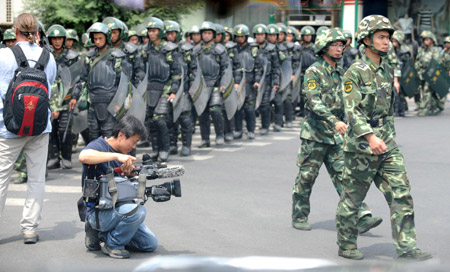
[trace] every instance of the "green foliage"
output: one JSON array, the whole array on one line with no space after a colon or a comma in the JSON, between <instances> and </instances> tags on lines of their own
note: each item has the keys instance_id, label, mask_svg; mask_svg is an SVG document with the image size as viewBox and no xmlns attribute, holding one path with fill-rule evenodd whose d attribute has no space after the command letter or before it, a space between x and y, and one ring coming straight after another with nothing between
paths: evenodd
<instances>
[{"instance_id":1,"label":"green foliage","mask_svg":"<svg viewBox=\"0 0 450 272\"><path fill-rule=\"evenodd\" d=\"M143 22L146 17L150 16L154 16L164 20L168 19L178 21L183 14L187 14L194 10L204 6L203 0L162 0L150 1L151 4L147 5L145 11L135 11L126 9L122 9L117 6L110 0L73 0L69 1L65 0L24 0L24 10L33 14L45 25L46 29L54 24L60 24L67 28L75 29L79 34L83 33L95 22L101 21L108 16L113 16L125 22L130 29L136 25Z\"/></svg>"}]
</instances>

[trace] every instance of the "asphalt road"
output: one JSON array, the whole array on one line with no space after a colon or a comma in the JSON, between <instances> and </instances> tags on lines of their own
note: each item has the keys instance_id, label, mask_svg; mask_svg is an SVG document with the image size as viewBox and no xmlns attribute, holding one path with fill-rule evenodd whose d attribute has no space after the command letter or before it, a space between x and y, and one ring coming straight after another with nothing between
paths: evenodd
<instances>
[{"instance_id":1,"label":"asphalt road","mask_svg":"<svg viewBox=\"0 0 450 272\"><path fill-rule=\"evenodd\" d=\"M170 164L185 166L186 172L181 179L183 196L164 203L157 203L150 200L145 204L147 211L146 223L159 239L159 248L153 253L132 252L129 260L114 260L99 252L88 252L84 245L84 224L79 221L76 204L81 192L81 166L77 159L78 153L73 156L74 168L70 170L49 170L42 220L39 230L40 240L36 245L24 245L19 225L27 185L10 185L7 203L0 225L0 271L79 271L83 269L89 271L130 271L146 260L156 256L217 256L222 257L267 256L310 258L324 259L339 264L352 264L356 262L337 257L335 218L338 197L326 171L322 166L311 197L312 210L309 220L313 229L309 233L291 228L291 192L297 172L296 161L297 151L300 144L299 136L300 119L296 119L294 128L264 136L259 136L254 140L238 140L219 148L199 149L194 147L200 142L198 131L194 138L193 156L182 158L175 156L170 157ZM404 155L414 200L418 247L435 255L428 263L449 265L450 217L448 198L450 175L450 106L440 116L420 118L413 116L415 112L409 112L407 118L396 118L397 141ZM367 262L390 262L396 259L395 249L392 242L388 207L382 194L372 185L366 200L374 215L382 217L384 221L380 226L359 237L358 244ZM150 149L138 149L139 158ZM168 180L156 180L154 184L161 183Z\"/></svg>"}]
</instances>

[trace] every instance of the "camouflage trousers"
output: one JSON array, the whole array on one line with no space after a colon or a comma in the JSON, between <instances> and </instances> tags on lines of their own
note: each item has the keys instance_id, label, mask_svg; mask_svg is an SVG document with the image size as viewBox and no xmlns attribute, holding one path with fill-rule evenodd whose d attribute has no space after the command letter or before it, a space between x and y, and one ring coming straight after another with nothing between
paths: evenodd
<instances>
[{"instance_id":1,"label":"camouflage trousers","mask_svg":"<svg viewBox=\"0 0 450 272\"><path fill-rule=\"evenodd\" d=\"M297 165L299 168L299 172L296 178L292 196L293 201L292 212L292 220L299 222L307 221L310 210L310 199L312 188L319 173L320 168L324 163L338 194L341 195L342 189L342 177L344 153L341 145L331 145L303 139L301 147L299 148L298 155ZM371 212L365 203L360 205L359 213L359 217L371 214Z\"/></svg>"},{"instance_id":2,"label":"camouflage trousers","mask_svg":"<svg viewBox=\"0 0 450 272\"><path fill-rule=\"evenodd\" d=\"M27 173L26 160L25 153L23 152L21 152L16 162L15 163L15 169L18 173L19 178L27 178Z\"/></svg>"},{"instance_id":3,"label":"camouflage trousers","mask_svg":"<svg viewBox=\"0 0 450 272\"><path fill-rule=\"evenodd\" d=\"M433 115L440 111L444 110L445 97L443 100L439 98L435 92L431 89L427 81L423 85L421 85L422 91L422 97L419 112L418 110L418 115L426 116L427 115Z\"/></svg>"},{"instance_id":4,"label":"camouflage trousers","mask_svg":"<svg viewBox=\"0 0 450 272\"><path fill-rule=\"evenodd\" d=\"M405 167L403 156L397 147L396 148L380 156L365 154L346 152L344 156L343 191L337 210L336 220L337 232L337 242L340 248L345 249L352 249L357 248L357 238L358 234L357 225L359 207L363 201L373 181L378 189L382 192L390 208L390 217L391 221L392 235L398 256L416 247L416 233L414 221L413 199L410 194L410 186Z\"/></svg>"}]
</instances>

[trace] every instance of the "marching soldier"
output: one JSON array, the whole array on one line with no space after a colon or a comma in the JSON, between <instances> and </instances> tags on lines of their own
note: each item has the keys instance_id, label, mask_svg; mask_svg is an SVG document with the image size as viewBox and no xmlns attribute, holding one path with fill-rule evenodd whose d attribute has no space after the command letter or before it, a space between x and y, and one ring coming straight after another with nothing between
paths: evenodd
<instances>
[{"instance_id":1,"label":"marching soldier","mask_svg":"<svg viewBox=\"0 0 450 272\"><path fill-rule=\"evenodd\" d=\"M305 71L304 88L306 117L302 124L300 137L302 141L298 154L298 163L299 171L295 183L292 196L293 200L292 221L293 227L300 230L312 230L308 220L308 216L310 212L310 199L312 188L319 173L320 167L324 162L334 186L340 196L342 192L342 176L344 155L342 145L343 140L342 136L348 127L344 121L344 111L342 101L341 79L344 72L342 68L338 66L346 40L343 33L337 27L326 31L324 35L318 35L315 44L315 49L318 60ZM367 206L363 204L359 209L358 232L361 234L378 225L382 222L381 218L372 216Z\"/></svg>"},{"instance_id":2,"label":"marching soldier","mask_svg":"<svg viewBox=\"0 0 450 272\"><path fill-rule=\"evenodd\" d=\"M233 65L234 65L234 77L236 86L236 90L242 82L245 72L245 97L244 104L241 109L236 112L235 117L235 138L238 139L242 137L243 131L243 119L245 117L248 134L248 138L251 140L255 138L256 117L255 109L256 95L256 91L259 86L263 70L260 57L259 59L258 44L254 43L250 44L248 42L248 37L250 36L249 29L246 25L241 24L234 27L233 36L238 45L235 49Z\"/></svg>"},{"instance_id":3,"label":"marching soldier","mask_svg":"<svg viewBox=\"0 0 450 272\"><path fill-rule=\"evenodd\" d=\"M191 153L191 147L193 130L192 115L191 117L192 107L192 102L188 92L192 81L194 80L197 68L197 61L192 51L194 47L189 43L181 43L182 31L178 23L173 21L164 21L165 27L166 37L168 41L176 43L178 46L175 56L178 60L179 64L183 67L184 89L184 98L181 103L182 110L177 122L175 124L171 138L171 150L174 142L175 146L178 135L178 123L181 129L182 148L180 152L180 156L189 156Z\"/></svg>"},{"instance_id":4,"label":"marching soldier","mask_svg":"<svg viewBox=\"0 0 450 272\"><path fill-rule=\"evenodd\" d=\"M5 46L9 48L13 47L16 43L16 35L14 30L12 29L6 29L3 35L3 42Z\"/></svg>"},{"instance_id":5,"label":"marching soldier","mask_svg":"<svg viewBox=\"0 0 450 272\"><path fill-rule=\"evenodd\" d=\"M115 117L107 109L118 89L123 68L122 64L126 61L126 56L122 51L112 47L111 38L111 31L108 26L100 22L96 22L89 28L87 32L90 38L95 43L95 49L91 50L86 54L85 67L81 76L80 81L77 85L77 89L81 90L84 82L88 92L88 114L89 136L90 140L94 140L101 136L104 137L110 137L116 121Z\"/></svg>"},{"instance_id":6,"label":"marching soldier","mask_svg":"<svg viewBox=\"0 0 450 272\"><path fill-rule=\"evenodd\" d=\"M76 51L77 43L78 45L79 39L77 33L74 29L66 29L66 35L67 33L66 39L65 46L67 49Z\"/></svg>"},{"instance_id":7,"label":"marching soldier","mask_svg":"<svg viewBox=\"0 0 450 272\"><path fill-rule=\"evenodd\" d=\"M343 55L343 69L346 71L353 63L357 57L360 57L360 53L358 49L354 48L352 45L353 37L351 31L347 30L343 30L344 35L347 41L345 47Z\"/></svg>"},{"instance_id":8,"label":"marching soldier","mask_svg":"<svg viewBox=\"0 0 450 272\"><path fill-rule=\"evenodd\" d=\"M434 91L430 88L429 83L424 80L424 74L431 60L434 59L439 62L439 58L440 54L439 49L435 46L437 45L437 41L434 34L430 31L423 31L420 36L423 42L422 46L420 47L416 58L415 67L418 73L420 80L422 81L419 90L422 96L418 113L418 116L428 116L437 114L443 110L439 103L439 99Z\"/></svg>"},{"instance_id":9,"label":"marching soldier","mask_svg":"<svg viewBox=\"0 0 450 272\"><path fill-rule=\"evenodd\" d=\"M395 141L395 131L393 115L394 93L392 68L382 57L388 53L390 37L394 31L390 22L386 17L378 15L371 15L362 19L358 26L357 37L358 44L364 44L365 52L361 59L357 60L347 71L342 80L344 84L343 98L345 113L349 121L348 127L345 131L344 144L344 168L342 178L342 192L340 201L338 205L336 218L338 255L345 258L359 260L364 258L363 253L357 249L357 241L358 231L357 226L359 209L373 181L377 187L384 195L390 208L390 214L393 240L399 258L422 260L429 259L431 255L417 248L413 203L403 157Z\"/></svg>"},{"instance_id":10,"label":"marching soldier","mask_svg":"<svg viewBox=\"0 0 450 272\"><path fill-rule=\"evenodd\" d=\"M273 91L278 91L280 82L279 57L275 45L267 41L268 32L268 27L262 24L256 24L253 29L253 35L259 47L259 57L265 71L265 75L262 90L257 91L262 93L262 95L258 95L256 103L259 107L259 111L261 116L261 122L260 135L268 135L271 116L271 111L270 96ZM278 27L272 31L278 31Z\"/></svg>"},{"instance_id":11,"label":"marching soldier","mask_svg":"<svg viewBox=\"0 0 450 272\"><path fill-rule=\"evenodd\" d=\"M233 28L231 27L226 27L228 26L224 27L225 31L224 45L225 43L226 45L226 43L234 40L233 35Z\"/></svg>"},{"instance_id":12,"label":"marching soldier","mask_svg":"<svg viewBox=\"0 0 450 272\"><path fill-rule=\"evenodd\" d=\"M215 141L217 145L222 145L224 142L224 119L222 113L222 92L225 88L225 86L221 86L221 80L229 64L229 60L226 54L226 48L221 44L217 44L213 41L216 37L216 25L210 22L206 21L201 24L200 31L202 42L201 46L194 47L194 53L198 61L204 78L206 83L206 87L211 94L208 100L206 108L200 116L200 129L202 141L199 147L201 148L210 147L210 115L211 115L215 129L216 137Z\"/></svg>"},{"instance_id":13,"label":"marching soldier","mask_svg":"<svg viewBox=\"0 0 450 272\"><path fill-rule=\"evenodd\" d=\"M93 49L95 49L95 45L90 38L88 34L89 33L83 33L81 37L82 42L83 46L84 49L88 51L85 52L92 50Z\"/></svg>"},{"instance_id":14,"label":"marching soldier","mask_svg":"<svg viewBox=\"0 0 450 272\"><path fill-rule=\"evenodd\" d=\"M305 26L300 29L300 33L303 47L302 48L302 49L301 58L302 56L301 65L302 72L301 76L303 77L304 75L304 71L310 67L316 60L316 59L314 51L314 44L313 40L315 33L315 31L313 27L309 26ZM304 99L303 95L300 95L300 104L299 102L300 110L299 115L304 117Z\"/></svg>"},{"instance_id":15,"label":"marching soldier","mask_svg":"<svg viewBox=\"0 0 450 272\"><path fill-rule=\"evenodd\" d=\"M70 115L76 104L79 97L79 92L72 89L72 93L68 89L71 83L66 81L71 78L69 67L77 61L79 56L78 52L65 48L66 37L67 35L66 30L60 25L53 25L48 30L48 36L50 45L52 46L54 58L58 68L57 75L53 86L50 101L50 108L52 112L52 131L50 137L47 168L52 169L59 168L61 164L63 169L72 169L71 161L72 151L72 139ZM66 134L66 138L63 139L64 134ZM60 165L60 154L62 159Z\"/></svg>"},{"instance_id":16,"label":"marching soldier","mask_svg":"<svg viewBox=\"0 0 450 272\"><path fill-rule=\"evenodd\" d=\"M138 35L135 30L130 30L128 34L127 42L129 42L137 46L138 46L139 38L138 40Z\"/></svg>"},{"instance_id":17,"label":"marching soldier","mask_svg":"<svg viewBox=\"0 0 450 272\"><path fill-rule=\"evenodd\" d=\"M444 48L442 52L442 58L441 56L442 61L442 65L446 68L449 73L449 77L450 75L450 36L447 36L444 40Z\"/></svg>"},{"instance_id":18,"label":"marching soldier","mask_svg":"<svg viewBox=\"0 0 450 272\"><path fill-rule=\"evenodd\" d=\"M164 40L165 35L164 24L159 18L154 17L150 17L145 20L145 25L148 31L148 35L150 39L147 50L146 59L148 67L147 104L147 125L149 129L152 148L152 152L150 155L153 161L158 159L164 162L168 160L170 146L169 127L173 120L169 120L171 114L172 108L168 101L174 99L179 86L182 75L178 61L176 57L177 45L171 42Z\"/></svg>"}]
</instances>

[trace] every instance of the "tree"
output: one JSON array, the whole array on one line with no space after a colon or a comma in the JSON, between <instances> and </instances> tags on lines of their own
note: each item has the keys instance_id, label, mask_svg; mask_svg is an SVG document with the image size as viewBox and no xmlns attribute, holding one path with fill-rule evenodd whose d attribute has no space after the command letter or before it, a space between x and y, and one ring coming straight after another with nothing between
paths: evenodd
<instances>
[{"instance_id":1,"label":"tree","mask_svg":"<svg viewBox=\"0 0 450 272\"><path fill-rule=\"evenodd\" d=\"M24 0L24 10L34 15L44 24L46 28L54 24L59 24L65 27L74 29L80 34L85 32L94 22L100 22L106 17L113 16L125 22L131 30L138 24L143 22L146 17L154 16L164 20L168 19L178 21L181 15L186 14L193 10L203 7L204 3L203 0L163 0L151 1L151 4L146 4L146 10L142 11L137 11L121 8L109 0L50 0Z\"/></svg>"}]
</instances>

